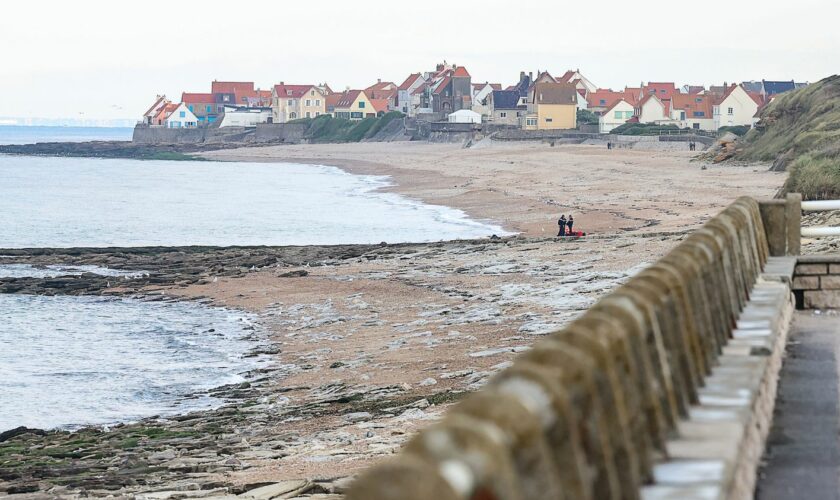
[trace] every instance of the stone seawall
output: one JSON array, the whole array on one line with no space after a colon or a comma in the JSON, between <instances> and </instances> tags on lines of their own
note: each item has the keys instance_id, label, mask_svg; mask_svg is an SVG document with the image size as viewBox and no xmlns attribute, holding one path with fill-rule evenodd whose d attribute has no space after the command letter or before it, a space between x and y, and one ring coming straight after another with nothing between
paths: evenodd
<instances>
[{"instance_id":1,"label":"stone seawall","mask_svg":"<svg viewBox=\"0 0 840 500\"><path fill-rule=\"evenodd\" d=\"M669 254L607 296L571 324L538 343L476 393L455 405L440 422L421 432L397 456L366 472L356 481L346 497L351 500L470 499L480 498L529 499L744 498L751 496L773 409L777 376L793 306L790 287L795 257L773 255L768 244L768 224L757 201L742 197L674 248Z\"/></svg>"},{"instance_id":2,"label":"stone seawall","mask_svg":"<svg viewBox=\"0 0 840 500\"><path fill-rule=\"evenodd\" d=\"M793 282L793 288L797 303L797 309L840 309L840 256L831 255L823 256L803 256L798 259Z\"/></svg>"},{"instance_id":3,"label":"stone seawall","mask_svg":"<svg viewBox=\"0 0 840 500\"><path fill-rule=\"evenodd\" d=\"M132 141L139 144L191 144L214 143L276 143L280 142L291 143L303 143L306 124L261 124L256 127L230 127L218 128L214 127L183 129L169 129L162 127L151 127L143 125L137 125L134 130Z\"/></svg>"}]
</instances>

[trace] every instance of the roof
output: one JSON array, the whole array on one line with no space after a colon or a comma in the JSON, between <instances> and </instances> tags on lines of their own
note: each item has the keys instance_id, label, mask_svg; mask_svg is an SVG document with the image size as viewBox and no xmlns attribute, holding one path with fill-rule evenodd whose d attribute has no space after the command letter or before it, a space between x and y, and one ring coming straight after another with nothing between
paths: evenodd
<instances>
[{"instance_id":1,"label":"roof","mask_svg":"<svg viewBox=\"0 0 840 500\"><path fill-rule=\"evenodd\" d=\"M754 81L746 81L741 83L747 92L751 92L762 93L762 82Z\"/></svg>"},{"instance_id":2,"label":"roof","mask_svg":"<svg viewBox=\"0 0 840 500\"><path fill-rule=\"evenodd\" d=\"M705 91L705 86L701 85L689 85L687 86L688 94L698 94L704 91Z\"/></svg>"},{"instance_id":3,"label":"roof","mask_svg":"<svg viewBox=\"0 0 840 500\"><path fill-rule=\"evenodd\" d=\"M392 82L384 82L380 80L363 90L368 91L375 91L392 90L396 90L397 88L396 84Z\"/></svg>"},{"instance_id":4,"label":"roof","mask_svg":"<svg viewBox=\"0 0 840 500\"><path fill-rule=\"evenodd\" d=\"M215 99L213 94L209 93L189 93L185 92L182 93L181 102L193 104L202 103L207 104L211 104L215 103Z\"/></svg>"},{"instance_id":5,"label":"roof","mask_svg":"<svg viewBox=\"0 0 840 500\"><path fill-rule=\"evenodd\" d=\"M672 98L671 105L674 110L686 111L686 118L694 118L709 119L713 118L713 108L715 97L711 96L690 94L675 94ZM702 112L702 115L697 114Z\"/></svg>"},{"instance_id":6,"label":"roof","mask_svg":"<svg viewBox=\"0 0 840 500\"><path fill-rule=\"evenodd\" d=\"M459 77L469 77L471 76L464 66L457 66L452 74L452 76Z\"/></svg>"},{"instance_id":7,"label":"roof","mask_svg":"<svg viewBox=\"0 0 840 500\"><path fill-rule=\"evenodd\" d=\"M628 99L628 102L631 102L626 96L624 92L618 92L607 89L598 89L594 92L590 92L588 97L586 99L589 107L610 107L619 100L624 99ZM632 102L636 102L634 98Z\"/></svg>"},{"instance_id":8,"label":"roof","mask_svg":"<svg viewBox=\"0 0 840 500\"><path fill-rule=\"evenodd\" d=\"M762 80L763 87L764 89L764 93L768 95L772 95L793 90L797 87L793 80L789 81L772 81Z\"/></svg>"},{"instance_id":9,"label":"roof","mask_svg":"<svg viewBox=\"0 0 840 500\"><path fill-rule=\"evenodd\" d=\"M564 83L571 83L571 80L576 73L576 71L567 70L561 77L557 78L556 77L556 81Z\"/></svg>"},{"instance_id":10,"label":"roof","mask_svg":"<svg viewBox=\"0 0 840 500\"><path fill-rule=\"evenodd\" d=\"M351 106L363 92L362 90L349 90L337 95L340 96L336 104L336 107L347 108Z\"/></svg>"},{"instance_id":11,"label":"roof","mask_svg":"<svg viewBox=\"0 0 840 500\"><path fill-rule=\"evenodd\" d=\"M521 96L517 90L493 90L492 95L493 109L515 109L525 107L518 104Z\"/></svg>"},{"instance_id":12,"label":"roof","mask_svg":"<svg viewBox=\"0 0 840 500\"><path fill-rule=\"evenodd\" d=\"M415 82L418 78L422 78L420 73L413 73L408 76L398 88L398 90L408 90Z\"/></svg>"},{"instance_id":13,"label":"roof","mask_svg":"<svg viewBox=\"0 0 840 500\"><path fill-rule=\"evenodd\" d=\"M531 95L533 102L539 104L552 104L575 105L577 102L577 91L574 85L566 83L543 82L534 84Z\"/></svg>"},{"instance_id":14,"label":"roof","mask_svg":"<svg viewBox=\"0 0 840 500\"><path fill-rule=\"evenodd\" d=\"M439 93L448 86L451 80L452 79L448 76L444 76L434 87L432 92L436 94Z\"/></svg>"},{"instance_id":15,"label":"roof","mask_svg":"<svg viewBox=\"0 0 840 500\"><path fill-rule=\"evenodd\" d=\"M604 111L604 115L605 115L611 111L621 103L623 102L629 106L633 107L633 105L626 100L622 98L616 101L611 105Z\"/></svg>"},{"instance_id":16,"label":"roof","mask_svg":"<svg viewBox=\"0 0 840 500\"><path fill-rule=\"evenodd\" d=\"M280 84L274 85L274 93L280 98L288 98L297 99L302 97L309 90L315 86L310 84L302 85L287 85L282 83Z\"/></svg>"},{"instance_id":17,"label":"roof","mask_svg":"<svg viewBox=\"0 0 840 500\"><path fill-rule=\"evenodd\" d=\"M256 93L254 89L254 82L213 81L211 84L211 94L233 94L236 103L242 103L249 97L256 97Z\"/></svg>"},{"instance_id":18,"label":"roof","mask_svg":"<svg viewBox=\"0 0 840 500\"><path fill-rule=\"evenodd\" d=\"M333 110L337 105L339 101L343 98L343 93L334 93L326 96L325 101L326 110L329 111Z\"/></svg>"},{"instance_id":19,"label":"roof","mask_svg":"<svg viewBox=\"0 0 840 500\"><path fill-rule=\"evenodd\" d=\"M674 82L647 82L649 83L642 88L645 95L654 93L661 99L669 99L676 93L676 88Z\"/></svg>"},{"instance_id":20,"label":"roof","mask_svg":"<svg viewBox=\"0 0 840 500\"><path fill-rule=\"evenodd\" d=\"M154 103L142 116L151 116L151 113L155 112L160 106L165 106L165 104L169 103L165 95L158 95Z\"/></svg>"},{"instance_id":21,"label":"roof","mask_svg":"<svg viewBox=\"0 0 840 500\"><path fill-rule=\"evenodd\" d=\"M163 107L161 108L160 112L156 115L155 119L160 120L164 120L170 116L172 112L173 112L181 105L174 103L168 103Z\"/></svg>"},{"instance_id":22,"label":"roof","mask_svg":"<svg viewBox=\"0 0 840 500\"><path fill-rule=\"evenodd\" d=\"M369 99L373 108L377 113L382 112L388 112L388 99Z\"/></svg>"}]
</instances>

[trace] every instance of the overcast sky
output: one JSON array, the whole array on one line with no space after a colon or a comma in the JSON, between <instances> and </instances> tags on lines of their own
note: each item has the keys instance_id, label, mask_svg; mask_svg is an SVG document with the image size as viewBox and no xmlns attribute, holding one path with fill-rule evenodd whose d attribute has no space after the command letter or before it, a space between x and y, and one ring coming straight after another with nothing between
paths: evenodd
<instances>
[{"instance_id":1,"label":"overcast sky","mask_svg":"<svg viewBox=\"0 0 840 500\"><path fill-rule=\"evenodd\" d=\"M333 89L365 87L380 78L400 83L410 72L430 70L441 59L467 66L474 80L514 84L520 71L548 70L554 74L578 68L599 87L623 88L646 80L707 85L754 79L814 81L838 71L840 56L840 4L836 0L660 2L609 0L586 2L512 0L391 2L249 0L243 3L179 0L131 2L96 0L3 0L0 15L0 116L91 118L138 118L159 92L177 100L182 90L208 92L211 79L255 81L263 89L275 83L329 83Z\"/></svg>"}]
</instances>

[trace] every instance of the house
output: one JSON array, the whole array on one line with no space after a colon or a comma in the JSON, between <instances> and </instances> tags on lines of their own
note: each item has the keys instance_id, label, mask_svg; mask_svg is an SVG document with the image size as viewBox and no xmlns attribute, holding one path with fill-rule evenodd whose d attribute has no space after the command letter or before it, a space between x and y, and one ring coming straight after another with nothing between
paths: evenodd
<instances>
[{"instance_id":1,"label":"house","mask_svg":"<svg viewBox=\"0 0 840 500\"><path fill-rule=\"evenodd\" d=\"M598 116L603 113L617 102L622 99L631 105L635 107L639 100L640 88L627 88L623 91L613 91L610 89L598 89L590 93L586 96L587 104L587 108Z\"/></svg>"},{"instance_id":2,"label":"house","mask_svg":"<svg viewBox=\"0 0 840 500\"><path fill-rule=\"evenodd\" d=\"M378 78L377 83L365 89L364 90L369 99L376 100L385 100L388 106L387 110L397 110L397 98L398 88L396 84L392 82L383 82Z\"/></svg>"},{"instance_id":3,"label":"house","mask_svg":"<svg viewBox=\"0 0 840 500\"><path fill-rule=\"evenodd\" d=\"M418 96L415 103L415 90L424 86L427 80L419 73L413 73L407 77L397 89L396 106L397 110L410 117L416 116L420 101Z\"/></svg>"},{"instance_id":4,"label":"house","mask_svg":"<svg viewBox=\"0 0 840 500\"><path fill-rule=\"evenodd\" d=\"M167 99L165 95L157 95L155 101L151 107L143 114L143 123L147 125L153 125L154 119L167 104L171 104L171 101Z\"/></svg>"},{"instance_id":5,"label":"house","mask_svg":"<svg viewBox=\"0 0 840 500\"><path fill-rule=\"evenodd\" d=\"M269 107L231 106L225 106L223 115L219 123L219 127L229 127L233 126L244 127L255 127L257 124L273 122L273 109Z\"/></svg>"},{"instance_id":6,"label":"house","mask_svg":"<svg viewBox=\"0 0 840 500\"><path fill-rule=\"evenodd\" d=\"M518 90L495 90L490 93L486 99L489 116L488 121L498 124L521 126L522 117L527 113L527 106L522 103Z\"/></svg>"},{"instance_id":7,"label":"house","mask_svg":"<svg viewBox=\"0 0 840 500\"><path fill-rule=\"evenodd\" d=\"M658 97L661 101L670 100L674 94L678 93L673 82L648 82L648 84L642 86L642 92L638 99L643 99L645 96L654 95Z\"/></svg>"},{"instance_id":8,"label":"house","mask_svg":"<svg viewBox=\"0 0 840 500\"><path fill-rule=\"evenodd\" d=\"M689 128L697 130L713 131L716 130L715 122L713 114L714 102L720 98L714 95L688 94L677 93L672 96L670 103L670 115L672 122L681 128Z\"/></svg>"},{"instance_id":9,"label":"house","mask_svg":"<svg viewBox=\"0 0 840 500\"><path fill-rule=\"evenodd\" d=\"M671 121L670 112L670 99L665 100L661 99L654 93L649 93L639 101L635 108L635 115L640 123L661 123Z\"/></svg>"},{"instance_id":10,"label":"house","mask_svg":"<svg viewBox=\"0 0 840 500\"><path fill-rule=\"evenodd\" d=\"M766 97L771 97L781 93L796 89L796 85L794 81L772 81L762 80L762 95Z\"/></svg>"},{"instance_id":11,"label":"house","mask_svg":"<svg viewBox=\"0 0 840 500\"><path fill-rule=\"evenodd\" d=\"M223 113L225 105L232 106L247 106L249 98L254 98L258 96L254 86L254 82L246 82L218 81L214 80L211 84L211 92L214 96L217 114Z\"/></svg>"},{"instance_id":12,"label":"house","mask_svg":"<svg viewBox=\"0 0 840 500\"><path fill-rule=\"evenodd\" d=\"M188 108L183 102L179 104L170 104L165 108L170 108L172 105L171 111L167 110L166 116L162 124L167 128L194 128L198 126L198 119Z\"/></svg>"},{"instance_id":13,"label":"house","mask_svg":"<svg viewBox=\"0 0 840 500\"><path fill-rule=\"evenodd\" d=\"M568 83L557 83L545 82L534 84L529 92L524 128L528 130L569 129L576 129L577 102L578 94L575 85Z\"/></svg>"},{"instance_id":14,"label":"house","mask_svg":"<svg viewBox=\"0 0 840 500\"><path fill-rule=\"evenodd\" d=\"M763 103L762 95L755 93L750 93L741 85L732 85L715 105L713 109L714 129L716 130L723 126L745 126L752 127L757 121L756 114Z\"/></svg>"},{"instance_id":15,"label":"house","mask_svg":"<svg viewBox=\"0 0 840 500\"><path fill-rule=\"evenodd\" d=\"M391 102L387 99L373 99L368 95L370 103L372 107L375 112L375 117L381 117L386 113L390 111Z\"/></svg>"},{"instance_id":16,"label":"house","mask_svg":"<svg viewBox=\"0 0 840 500\"><path fill-rule=\"evenodd\" d=\"M463 109L452 113L448 115L448 123L476 123L480 124L482 121L482 115L478 113L471 110Z\"/></svg>"},{"instance_id":17,"label":"house","mask_svg":"<svg viewBox=\"0 0 840 500\"><path fill-rule=\"evenodd\" d=\"M633 117L635 113L634 105L623 98L619 98L618 100L613 102L610 106L600 113L599 120L599 133L608 133L619 126L624 124Z\"/></svg>"},{"instance_id":18,"label":"house","mask_svg":"<svg viewBox=\"0 0 840 500\"><path fill-rule=\"evenodd\" d=\"M170 116L173 111L179 107L179 104L169 102L162 106L152 120L151 126L165 126L167 118Z\"/></svg>"},{"instance_id":19,"label":"house","mask_svg":"<svg viewBox=\"0 0 840 500\"><path fill-rule=\"evenodd\" d=\"M433 112L446 114L463 109L472 109L472 99L471 76L464 66L453 65L449 67L444 63L437 65L437 71L430 85L430 99Z\"/></svg>"},{"instance_id":20,"label":"house","mask_svg":"<svg viewBox=\"0 0 840 500\"><path fill-rule=\"evenodd\" d=\"M580 90L585 90L587 94L596 90L597 90L597 86L593 84L590 80L580 73L579 69L573 70L575 71L569 70L563 75L555 79L556 82L561 83L572 83Z\"/></svg>"},{"instance_id":21,"label":"house","mask_svg":"<svg viewBox=\"0 0 840 500\"><path fill-rule=\"evenodd\" d=\"M334 109L332 113L334 117L355 120L360 120L369 117L376 117L377 111L366 94L363 90L348 90L340 94L336 94L338 97L334 99Z\"/></svg>"},{"instance_id":22,"label":"house","mask_svg":"<svg viewBox=\"0 0 840 500\"><path fill-rule=\"evenodd\" d=\"M301 118L314 118L327 112L326 96L323 90L317 86L309 84L299 85L289 85L282 82L274 86L272 92L271 105L274 123L282 123Z\"/></svg>"},{"instance_id":23,"label":"house","mask_svg":"<svg viewBox=\"0 0 840 500\"><path fill-rule=\"evenodd\" d=\"M199 125L205 125L214 122L220 114L220 111L217 109L215 97L212 93L193 93L183 92L181 100L197 118Z\"/></svg>"},{"instance_id":24,"label":"house","mask_svg":"<svg viewBox=\"0 0 840 500\"><path fill-rule=\"evenodd\" d=\"M486 116L490 116L490 109L487 102L487 98L494 90L501 90L501 84L492 84L484 82L486 83L472 85L472 110Z\"/></svg>"}]
</instances>

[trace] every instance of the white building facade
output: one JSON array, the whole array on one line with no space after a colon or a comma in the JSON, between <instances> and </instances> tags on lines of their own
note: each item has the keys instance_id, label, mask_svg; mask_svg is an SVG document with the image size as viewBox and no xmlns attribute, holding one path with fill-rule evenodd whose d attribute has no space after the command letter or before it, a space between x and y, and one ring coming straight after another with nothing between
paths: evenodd
<instances>
[{"instance_id":1,"label":"white building facade","mask_svg":"<svg viewBox=\"0 0 840 500\"><path fill-rule=\"evenodd\" d=\"M181 103L164 121L164 126L167 128L194 128L198 126L198 119L188 108L185 104Z\"/></svg>"}]
</instances>

